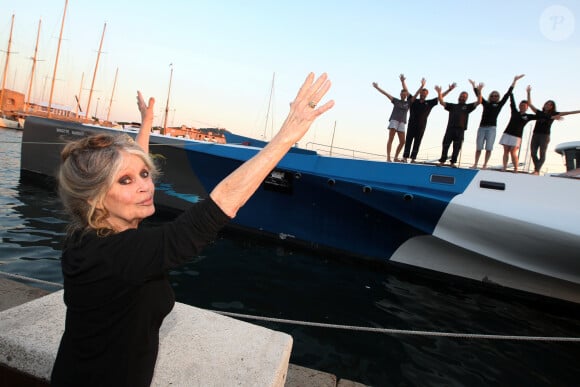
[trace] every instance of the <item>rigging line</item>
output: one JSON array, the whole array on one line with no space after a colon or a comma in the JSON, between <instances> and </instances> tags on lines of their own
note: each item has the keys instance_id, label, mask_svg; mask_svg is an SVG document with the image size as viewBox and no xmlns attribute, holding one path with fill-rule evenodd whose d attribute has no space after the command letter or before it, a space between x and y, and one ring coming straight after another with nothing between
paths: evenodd
<instances>
[{"instance_id":1,"label":"rigging line","mask_svg":"<svg viewBox=\"0 0 580 387\"><path fill-rule=\"evenodd\" d=\"M205 310L226 316L240 318L289 324L317 327L347 330L390 334L437 337L447 337L463 339L511 340L516 341L560 342L580 342L580 337L537 336L504 335L490 334L476 334L428 331L395 329L344 325L295 320L284 319L244 314L207 309ZM62 284L32 278L16 274L0 271L0 274L5 276L54 286L62 288Z\"/></svg>"}]
</instances>

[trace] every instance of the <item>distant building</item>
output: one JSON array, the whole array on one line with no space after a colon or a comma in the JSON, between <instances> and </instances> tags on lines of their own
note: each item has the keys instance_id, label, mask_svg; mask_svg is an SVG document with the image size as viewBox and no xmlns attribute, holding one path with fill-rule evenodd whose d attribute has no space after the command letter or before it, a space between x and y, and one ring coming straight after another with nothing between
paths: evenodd
<instances>
[{"instance_id":1,"label":"distant building","mask_svg":"<svg viewBox=\"0 0 580 387\"><path fill-rule=\"evenodd\" d=\"M8 89L4 89L4 93L0 90L1 109L2 113L9 116L24 117L29 115L40 116L47 116L48 110L48 103L30 103L28 107L26 106L25 95L21 93ZM53 104L50 109L52 118L74 120L80 118L71 109L70 107Z\"/></svg>"},{"instance_id":2,"label":"distant building","mask_svg":"<svg viewBox=\"0 0 580 387\"><path fill-rule=\"evenodd\" d=\"M225 137L223 133L223 129L215 128L205 129L199 129L192 127L188 127L183 125L180 127L168 127L165 134L171 136L176 137L180 137L202 141L218 143L226 143Z\"/></svg>"},{"instance_id":3,"label":"distant building","mask_svg":"<svg viewBox=\"0 0 580 387\"><path fill-rule=\"evenodd\" d=\"M0 91L0 98L1 104L0 109L4 114L9 115L15 115L24 108L25 98L24 94L8 89L4 89Z\"/></svg>"}]
</instances>

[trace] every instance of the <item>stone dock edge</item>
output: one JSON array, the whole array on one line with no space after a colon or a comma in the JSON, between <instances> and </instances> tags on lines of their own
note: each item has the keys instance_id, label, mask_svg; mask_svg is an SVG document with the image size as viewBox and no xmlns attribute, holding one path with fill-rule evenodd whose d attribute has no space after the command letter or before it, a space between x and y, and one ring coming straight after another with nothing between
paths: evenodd
<instances>
[{"instance_id":1,"label":"stone dock edge","mask_svg":"<svg viewBox=\"0 0 580 387\"><path fill-rule=\"evenodd\" d=\"M277 379L271 385L282 385L286 387L363 387L367 385L344 379L337 379L336 375L288 363L289 353L282 360L282 368L288 368L274 371ZM0 314L12 308L24 308L26 304L45 296L49 296L52 292L9 279L0 277ZM0 360L0 380L11 386L28 386L32 387L49 386L49 382L44 377L40 377L22 370L23 366L15 367L10 366L12 359L11 355L5 355ZM202 310L201 319L206 319L208 324L216 325L215 318L222 319L223 317L207 311ZM255 327L248 323L236 322L236 325L242 324L241 329L249 329ZM292 338L289 337L290 344L280 342L283 347L289 346L288 351L290 351ZM176 303L176 309L191 308L182 304ZM265 368L278 367L272 364L264 364ZM158 373L161 365L159 361L155 372ZM256 327L261 332L268 332L264 328ZM281 340L288 335L280 334ZM261 361L270 362L270 360L263 359ZM4 352L7 348L0 348ZM237 345L244 346L242 342ZM164 336L162 331L159 336ZM267 339L272 341L272 336ZM216 367L220 367L219 362Z\"/></svg>"}]
</instances>

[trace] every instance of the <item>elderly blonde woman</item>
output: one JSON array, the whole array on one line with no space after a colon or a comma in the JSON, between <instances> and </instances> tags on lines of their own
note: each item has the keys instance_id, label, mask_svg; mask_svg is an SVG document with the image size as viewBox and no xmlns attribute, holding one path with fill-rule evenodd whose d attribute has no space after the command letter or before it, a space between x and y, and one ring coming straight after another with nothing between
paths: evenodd
<instances>
[{"instance_id":1,"label":"elderly blonde woman","mask_svg":"<svg viewBox=\"0 0 580 387\"><path fill-rule=\"evenodd\" d=\"M53 370L51 384L55 386L148 386L151 382L157 357L159 328L174 304L174 296L165 272L195 256L237 212L257 189L263 180L285 154L307 131L315 119L333 106L332 100L316 108L331 86L325 73L316 79L314 74L309 74L290 107L290 112L278 133L262 150L221 181L204 200L194 204L173 221L157 227L139 228L141 221L154 213L154 177L157 172L148 155L148 144L153 116L154 100L146 104L138 92L138 106L142 116L142 126L135 142L125 135L115 136L100 134L67 145L62 152L62 164L58 177L60 196L72 220L62 255L62 268L64 279L64 300L67 307L65 328Z\"/></svg>"}]
</instances>

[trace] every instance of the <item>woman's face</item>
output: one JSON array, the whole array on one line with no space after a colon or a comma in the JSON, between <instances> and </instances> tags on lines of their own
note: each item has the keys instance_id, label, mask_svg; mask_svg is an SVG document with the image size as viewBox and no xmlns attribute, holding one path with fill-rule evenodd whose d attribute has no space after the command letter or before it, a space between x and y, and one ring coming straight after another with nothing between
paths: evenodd
<instances>
[{"instance_id":1,"label":"woman's face","mask_svg":"<svg viewBox=\"0 0 580 387\"><path fill-rule=\"evenodd\" d=\"M141 220L152 215L155 211L153 200L154 192L154 184L150 175L149 169L142 159L138 156L124 152L120 152L122 156L121 167L114 177L113 182L103 201L103 205L109 214L107 221L112 226L115 231L120 232L132 228L136 228Z\"/></svg>"},{"instance_id":2,"label":"woman's face","mask_svg":"<svg viewBox=\"0 0 580 387\"><path fill-rule=\"evenodd\" d=\"M543 108L544 111L549 111L554 110L554 103L550 101L546 101Z\"/></svg>"}]
</instances>

